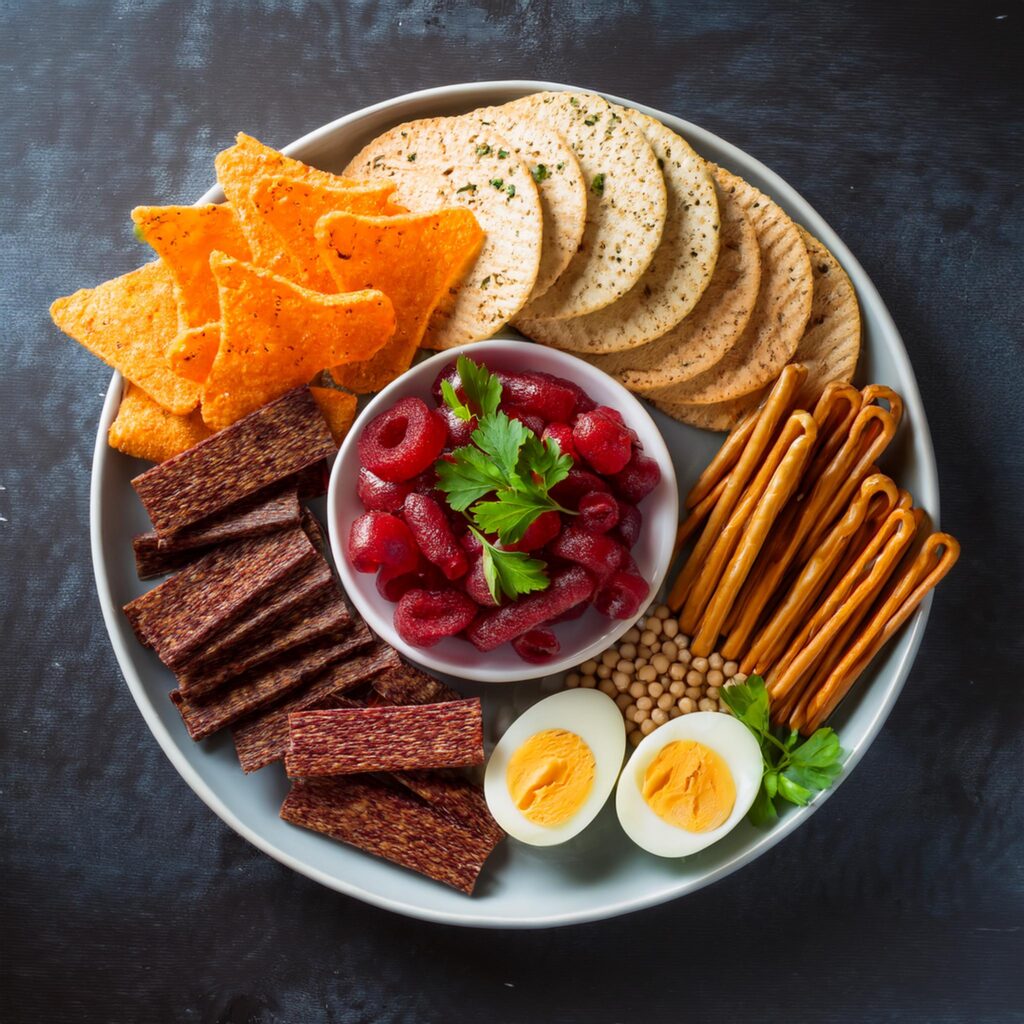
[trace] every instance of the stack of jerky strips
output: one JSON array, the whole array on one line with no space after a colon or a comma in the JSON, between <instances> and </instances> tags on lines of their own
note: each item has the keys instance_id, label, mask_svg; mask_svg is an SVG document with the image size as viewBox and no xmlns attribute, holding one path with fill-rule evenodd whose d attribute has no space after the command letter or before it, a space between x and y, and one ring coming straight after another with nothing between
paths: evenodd
<instances>
[{"instance_id":1,"label":"stack of jerky strips","mask_svg":"<svg viewBox=\"0 0 1024 1024\"><path fill-rule=\"evenodd\" d=\"M479 701L462 701L454 691L405 663L350 612L326 560L320 524L299 502L323 492L326 462L336 451L330 432L307 388L298 388L132 481L155 527L133 540L139 577L145 579L179 570L124 608L137 637L174 672L179 687L170 694L195 741L231 726L241 767L248 773L289 756L298 758L289 772L299 776L281 811L283 817L470 893L501 832L489 814L481 790L451 768L483 761ZM290 755L289 719L295 719L301 737L296 754ZM374 718L332 718L337 711Z\"/></svg>"}]
</instances>

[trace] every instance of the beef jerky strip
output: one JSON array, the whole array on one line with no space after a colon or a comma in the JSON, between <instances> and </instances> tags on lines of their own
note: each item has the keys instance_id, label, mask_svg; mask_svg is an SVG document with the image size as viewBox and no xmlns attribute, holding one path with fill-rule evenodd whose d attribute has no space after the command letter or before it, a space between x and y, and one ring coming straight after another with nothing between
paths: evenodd
<instances>
[{"instance_id":1,"label":"beef jerky strip","mask_svg":"<svg viewBox=\"0 0 1024 1024\"><path fill-rule=\"evenodd\" d=\"M289 747L285 760L286 773L292 777L298 777L459 767L481 764L484 758L480 699L474 698L440 704L304 711L289 715Z\"/></svg>"},{"instance_id":2,"label":"beef jerky strip","mask_svg":"<svg viewBox=\"0 0 1024 1024\"><path fill-rule=\"evenodd\" d=\"M184 452L134 478L132 484L161 537L217 513L233 503L336 453L329 428L307 387L296 388Z\"/></svg>"},{"instance_id":3,"label":"beef jerky strip","mask_svg":"<svg viewBox=\"0 0 1024 1024\"><path fill-rule=\"evenodd\" d=\"M308 508L303 508L301 515L301 525L314 548L320 553L321 557L326 558L327 548L327 540L322 526L317 518Z\"/></svg>"},{"instance_id":4,"label":"beef jerky strip","mask_svg":"<svg viewBox=\"0 0 1024 1024\"><path fill-rule=\"evenodd\" d=\"M250 773L284 757L288 743L288 715L293 712L335 706L340 694L353 690L371 678L404 668L397 654L388 644L379 641L375 647L360 656L332 666L309 684L280 703L239 722L232 730L237 756L244 772Z\"/></svg>"},{"instance_id":5,"label":"beef jerky strip","mask_svg":"<svg viewBox=\"0 0 1024 1024\"><path fill-rule=\"evenodd\" d=\"M190 664L177 673L178 687L183 695L197 697L208 693L236 677L295 648L317 641L340 638L352 626L352 615L339 592L333 588L316 594L308 600L293 607L292 611L274 624L261 630L252 643L240 650L236 647L227 649L219 657Z\"/></svg>"},{"instance_id":6,"label":"beef jerky strip","mask_svg":"<svg viewBox=\"0 0 1024 1024\"><path fill-rule=\"evenodd\" d=\"M276 487L272 494L251 498L215 516L163 538L150 530L133 538L137 572L140 580L166 574L194 560L214 546L266 534L299 524L301 511L296 490L292 487L284 490Z\"/></svg>"},{"instance_id":7,"label":"beef jerky strip","mask_svg":"<svg viewBox=\"0 0 1024 1024\"><path fill-rule=\"evenodd\" d=\"M330 462L325 459L321 459L299 471L288 479L289 483L295 485L300 501L308 500L322 496L327 492L330 474Z\"/></svg>"},{"instance_id":8,"label":"beef jerky strip","mask_svg":"<svg viewBox=\"0 0 1024 1024\"><path fill-rule=\"evenodd\" d=\"M462 699L461 695L445 684L404 661L399 670L382 675L373 682L373 688L379 699L376 703L399 705L433 704Z\"/></svg>"},{"instance_id":9,"label":"beef jerky strip","mask_svg":"<svg viewBox=\"0 0 1024 1024\"><path fill-rule=\"evenodd\" d=\"M155 649L160 658L173 669L179 667L196 654L215 634L240 618L270 589L297 570L312 565L318 557L302 529L291 529L216 548L125 606L124 610L141 641Z\"/></svg>"},{"instance_id":10,"label":"beef jerky strip","mask_svg":"<svg viewBox=\"0 0 1024 1024\"><path fill-rule=\"evenodd\" d=\"M264 631L276 629L283 620L291 615L296 607L317 601L327 593L337 590L337 584L329 565L321 560L316 560L312 566L301 566L298 571L287 576L263 594L255 606L242 618L229 624L213 636L194 657L180 667L180 672L188 672L208 662L225 661L258 642Z\"/></svg>"},{"instance_id":11,"label":"beef jerky strip","mask_svg":"<svg viewBox=\"0 0 1024 1024\"><path fill-rule=\"evenodd\" d=\"M465 892L471 894L484 864L496 844L490 837L460 826L436 811L409 792L385 780L363 776L298 780L294 783L281 808L281 817L289 822L321 833Z\"/></svg>"},{"instance_id":12,"label":"beef jerky strip","mask_svg":"<svg viewBox=\"0 0 1024 1024\"><path fill-rule=\"evenodd\" d=\"M175 690L171 695L180 712L191 737L195 740L202 739L281 698L354 652L372 643L372 635L362 622L341 639L296 650L238 677L231 686L222 688L200 699L192 699Z\"/></svg>"}]
</instances>

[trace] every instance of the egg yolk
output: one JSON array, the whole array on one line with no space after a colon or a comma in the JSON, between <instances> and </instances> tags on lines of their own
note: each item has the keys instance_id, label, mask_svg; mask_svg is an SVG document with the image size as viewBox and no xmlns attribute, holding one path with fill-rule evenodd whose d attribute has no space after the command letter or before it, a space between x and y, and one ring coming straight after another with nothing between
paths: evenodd
<instances>
[{"instance_id":1,"label":"egg yolk","mask_svg":"<svg viewBox=\"0 0 1024 1024\"><path fill-rule=\"evenodd\" d=\"M561 729L551 729L535 734L518 747L510 759L506 775L507 788L515 805L528 820L536 824L549 827L560 825L575 815L587 798L593 786L595 771L595 759L589 746L577 734Z\"/></svg>"},{"instance_id":2,"label":"egg yolk","mask_svg":"<svg viewBox=\"0 0 1024 1024\"><path fill-rule=\"evenodd\" d=\"M697 833L710 831L722 825L729 817L735 804L736 792L733 777L724 759L715 751L696 741L681 740L667 744L649 765L644 775L642 791L646 803L663 820L674 827Z\"/></svg>"}]
</instances>

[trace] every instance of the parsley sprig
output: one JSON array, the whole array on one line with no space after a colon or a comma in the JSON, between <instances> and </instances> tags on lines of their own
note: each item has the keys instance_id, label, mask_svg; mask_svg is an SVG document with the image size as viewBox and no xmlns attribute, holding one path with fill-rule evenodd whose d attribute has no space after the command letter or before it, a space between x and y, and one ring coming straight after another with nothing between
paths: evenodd
<instances>
[{"instance_id":1,"label":"parsley sprig","mask_svg":"<svg viewBox=\"0 0 1024 1024\"><path fill-rule=\"evenodd\" d=\"M830 788L842 769L841 761L844 755L836 733L829 727L819 728L805 741L797 731L772 731L769 719L769 700L764 681L760 676L750 676L745 683L728 686L721 690L721 696L733 713L760 741L764 766L761 786L749 813L750 820L756 825L768 824L778 817L777 799L802 806L808 804L816 792Z\"/></svg>"},{"instance_id":2,"label":"parsley sprig","mask_svg":"<svg viewBox=\"0 0 1024 1024\"><path fill-rule=\"evenodd\" d=\"M436 463L438 486L452 509L464 514L483 546L483 571L493 598L499 602L501 593L510 599L548 587L545 562L492 544L484 535L496 535L502 545L517 543L536 519L549 510L572 515L550 495L550 489L567 477L573 460L562 452L554 439L541 439L521 422L506 415L499 407L503 390L500 379L469 358L460 355L457 364L463 398L448 380L440 385L444 402L459 419L469 423L475 416L477 425L471 435L472 444L461 447Z\"/></svg>"}]
</instances>

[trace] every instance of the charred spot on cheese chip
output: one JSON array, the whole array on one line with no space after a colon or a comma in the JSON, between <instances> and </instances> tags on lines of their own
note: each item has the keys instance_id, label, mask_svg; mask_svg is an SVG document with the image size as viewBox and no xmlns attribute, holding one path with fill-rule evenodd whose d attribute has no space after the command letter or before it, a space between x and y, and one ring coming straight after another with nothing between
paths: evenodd
<instances>
[{"instance_id":1,"label":"charred spot on cheese chip","mask_svg":"<svg viewBox=\"0 0 1024 1024\"><path fill-rule=\"evenodd\" d=\"M345 188L327 185L323 182L283 176L259 177L252 185L249 198L257 213L277 232L282 247L292 258L296 270L295 281L316 291L331 292L339 290L317 251L315 229L318 220L326 214L340 211L366 215L389 215L394 210L389 198L397 186L392 182L367 183Z\"/></svg>"},{"instance_id":2,"label":"charred spot on cheese chip","mask_svg":"<svg viewBox=\"0 0 1024 1024\"><path fill-rule=\"evenodd\" d=\"M127 383L116 417L108 430L108 442L110 446L130 456L160 463L188 449L209 436L210 431L204 424L197 410L185 415L177 415L166 410L139 387Z\"/></svg>"},{"instance_id":3,"label":"charred spot on cheese chip","mask_svg":"<svg viewBox=\"0 0 1024 1024\"><path fill-rule=\"evenodd\" d=\"M218 182L237 213L242 230L249 244L255 262L287 276L297 274L297 265L287 250L283 249L278 233L261 216L250 195L251 186L259 177L280 175L321 184L330 188L339 187L346 188L361 184L358 180L342 177L320 170L288 157L248 135L239 132L235 145L219 153L215 160Z\"/></svg>"},{"instance_id":4,"label":"charred spot on cheese chip","mask_svg":"<svg viewBox=\"0 0 1024 1024\"><path fill-rule=\"evenodd\" d=\"M131 215L137 229L167 265L175 280L180 324L183 328L197 327L219 319L219 304L216 285L210 270L209 259L212 252L220 251L238 259L247 260L251 258L250 248L243 234L233 207L229 204L208 204L200 206L147 206L134 208Z\"/></svg>"},{"instance_id":5,"label":"charred spot on cheese chip","mask_svg":"<svg viewBox=\"0 0 1024 1024\"><path fill-rule=\"evenodd\" d=\"M203 420L215 430L225 427L296 386L304 384L325 367L356 360L365 360L381 349L395 332L395 313L389 298L379 291L367 290L331 295L310 291L271 272L217 253L210 260L219 289L221 308L220 345L202 391Z\"/></svg>"},{"instance_id":6,"label":"charred spot on cheese chip","mask_svg":"<svg viewBox=\"0 0 1024 1024\"><path fill-rule=\"evenodd\" d=\"M330 213L318 222L316 232L321 253L337 287L345 291L371 287L386 293L394 305L397 326L391 339L372 359L331 368L332 377L340 384L361 394L379 390L410 366L435 308L449 290L456 287L480 251L485 235L472 211L461 206L428 213L383 217L366 217L348 213Z\"/></svg>"},{"instance_id":7,"label":"charred spot on cheese chip","mask_svg":"<svg viewBox=\"0 0 1024 1024\"><path fill-rule=\"evenodd\" d=\"M315 480L323 480L323 460L337 451L327 425L307 387L295 389L192 448L131 480L159 535L167 535L215 514L248 496L315 465Z\"/></svg>"},{"instance_id":8,"label":"charred spot on cheese chip","mask_svg":"<svg viewBox=\"0 0 1024 1024\"><path fill-rule=\"evenodd\" d=\"M200 398L200 388L193 382L179 377L168 368L164 356L168 343L178 332L178 314L173 275L163 261L158 260L122 276L54 301L50 308L51 317L58 328L142 389L162 407L173 413L183 415L194 410Z\"/></svg>"},{"instance_id":9,"label":"charred spot on cheese chip","mask_svg":"<svg viewBox=\"0 0 1024 1024\"><path fill-rule=\"evenodd\" d=\"M176 374L198 384L204 383L208 375L219 348L221 335L219 322L211 322L200 326L189 328L177 335L168 345L165 355L167 363Z\"/></svg>"},{"instance_id":10,"label":"charred spot on cheese chip","mask_svg":"<svg viewBox=\"0 0 1024 1024\"><path fill-rule=\"evenodd\" d=\"M334 388L310 386L310 390L328 424L335 442L339 445L351 427L356 415L357 400L355 395Z\"/></svg>"}]
</instances>

